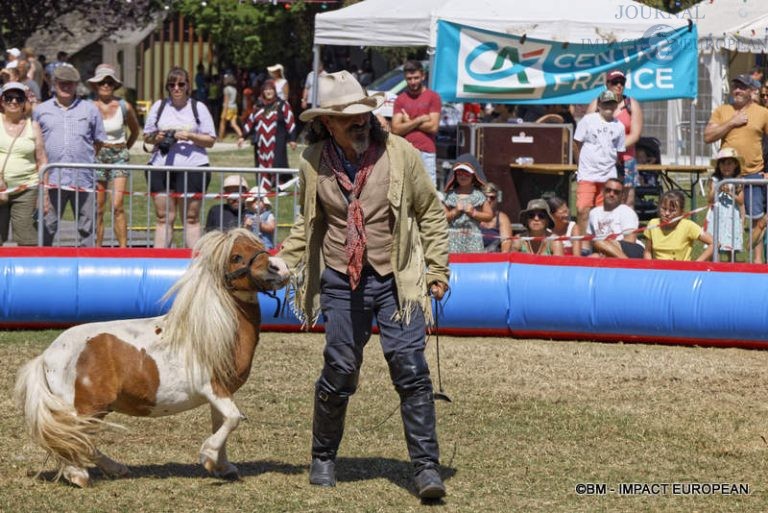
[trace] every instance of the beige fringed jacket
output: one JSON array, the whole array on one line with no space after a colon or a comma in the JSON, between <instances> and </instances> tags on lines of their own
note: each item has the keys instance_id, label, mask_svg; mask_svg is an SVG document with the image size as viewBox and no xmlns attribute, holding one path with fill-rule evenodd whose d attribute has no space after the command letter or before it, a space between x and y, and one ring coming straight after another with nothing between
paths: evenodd
<instances>
[{"instance_id":1,"label":"beige fringed jacket","mask_svg":"<svg viewBox=\"0 0 768 513\"><path fill-rule=\"evenodd\" d=\"M442 206L429 177L423 167L419 153L403 138L390 134L387 139L386 150L390 165L388 200L394 216L394 228L391 261L399 299L398 317L408 323L414 307L421 306L428 323L432 320L430 301L427 293L428 285L434 282L449 283L447 224ZM317 208L317 181L323 142L312 145L303 152L299 167L299 212L289 235L283 242L280 254L294 274L295 295L293 301L294 311L306 327L314 326L320 314L319 300L321 275L324 268L322 247L327 225L322 210Z\"/></svg>"}]
</instances>

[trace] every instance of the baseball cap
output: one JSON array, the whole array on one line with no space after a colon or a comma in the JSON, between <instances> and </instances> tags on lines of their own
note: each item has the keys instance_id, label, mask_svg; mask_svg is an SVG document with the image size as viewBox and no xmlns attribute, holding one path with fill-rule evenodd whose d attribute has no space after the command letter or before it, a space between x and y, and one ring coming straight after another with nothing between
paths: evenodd
<instances>
[{"instance_id":1,"label":"baseball cap","mask_svg":"<svg viewBox=\"0 0 768 513\"><path fill-rule=\"evenodd\" d=\"M740 74L735 77L731 79L731 82L738 82L750 88L755 89L760 89L760 84L757 80L753 78L748 74L744 73L745 74Z\"/></svg>"},{"instance_id":2,"label":"baseball cap","mask_svg":"<svg viewBox=\"0 0 768 513\"><path fill-rule=\"evenodd\" d=\"M2 86L2 89L0 90L0 94L4 93L11 90L18 90L24 92L26 95L27 87L21 83L17 82L8 82Z\"/></svg>"},{"instance_id":3,"label":"baseball cap","mask_svg":"<svg viewBox=\"0 0 768 513\"><path fill-rule=\"evenodd\" d=\"M616 102L616 103L620 102L617 96L614 92L609 90L605 90L599 95L598 99L598 103Z\"/></svg>"},{"instance_id":4,"label":"baseball cap","mask_svg":"<svg viewBox=\"0 0 768 513\"><path fill-rule=\"evenodd\" d=\"M6 50L6 53L11 55L15 58L17 58L21 55L21 51L17 48L11 48Z\"/></svg>"},{"instance_id":5,"label":"baseball cap","mask_svg":"<svg viewBox=\"0 0 768 513\"><path fill-rule=\"evenodd\" d=\"M58 80L69 82L80 82L80 74L74 66L67 64L61 64L55 68L53 73L53 77Z\"/></svg>"}]
</instances>

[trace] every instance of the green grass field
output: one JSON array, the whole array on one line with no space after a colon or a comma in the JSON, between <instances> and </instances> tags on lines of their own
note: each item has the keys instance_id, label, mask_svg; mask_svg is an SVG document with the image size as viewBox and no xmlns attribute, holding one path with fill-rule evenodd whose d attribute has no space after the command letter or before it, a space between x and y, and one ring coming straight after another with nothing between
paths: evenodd
<instances>
[{"instance_id":1,"label":"green grass field","mask_svg":"<svg viewBox=\"0 0 768 513\"><path fill-rule=\"evenodd\" d=\"M438 428L448 497L429 511L473 512L768 512L768 436L765 379L768 351L488 338L441 338L442 382L453 403L438 402ZM44 453L24 436L19 412L9 399L14 375L20 364L43 350L58 333L53 331L0 332L0 356L7 371L0 379L4 393L0 419L0 510L4 512L217 512L230 510L262 512L403 512L426 511L412 492L397 396L392 388L376 335L367 346L359 391L351 400L338 466L339 485L334 489L320 489L307 485L313 386L322 365L322 334L263 333L249 381L235 398L247 418L229 439L229 457L243 472L240 483L208 478L197 462L197 452L210 427L207 408L161 419L139 419L116 415L108 417L128 429L106 431L100 438L99 448L130 466L130 477L110 481L94 470L95 486L84 491L50 481L53 470ZM621 483L748 483L749 495L620 494ZM605 485L605 494L581 495L575 490L582 483ZM434 348L431 341L427 353L435 379Z\"/></svg>"}]
</instances>

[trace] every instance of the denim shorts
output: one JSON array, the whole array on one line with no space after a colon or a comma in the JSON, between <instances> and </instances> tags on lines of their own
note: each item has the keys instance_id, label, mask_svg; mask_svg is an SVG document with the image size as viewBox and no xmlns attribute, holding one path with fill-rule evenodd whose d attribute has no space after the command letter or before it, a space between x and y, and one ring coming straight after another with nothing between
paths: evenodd
<instances>
[{"instance_id":1,"label":"denim shorts","mask_svg":"<svg viewBox=\"0 0 768 513\"><path fill-rule=\"evenodd\" d=\"M747 185L745 188L745 200L744 202L746 217L752 219L760 219L766 212L766 185L752 186ZM764 178L761 172L751 174L742 176L741 178L758 180Z\"/></svg>"}]
</instances>

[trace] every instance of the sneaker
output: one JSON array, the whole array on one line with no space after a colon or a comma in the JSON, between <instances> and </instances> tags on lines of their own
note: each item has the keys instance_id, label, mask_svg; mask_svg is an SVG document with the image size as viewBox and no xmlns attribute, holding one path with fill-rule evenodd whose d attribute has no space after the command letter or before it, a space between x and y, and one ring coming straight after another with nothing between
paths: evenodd
<instances>
[{"instance_id":1,"label":"sneaker","mask_svg":"<svg viewBox=\"0 0 768 513\"><path fill-rule=\"evenodd\" d=\"M311 462L309 480L310 484L325 487L336 487L335 466L335 460L329 459L313 458Z\"/></svg>"},{"instance_id":2,"label":"sneaker","mask_svg":"<svg viewBox=\"0 0 768 513\"><path fill-rule=\"evenodd\" d=\"M422 499L440 499L446 495L446 490L441 478L437 470L433 468L426 468L415 475L415 482L418 495Z\"/></svg>"}]
</instances>

